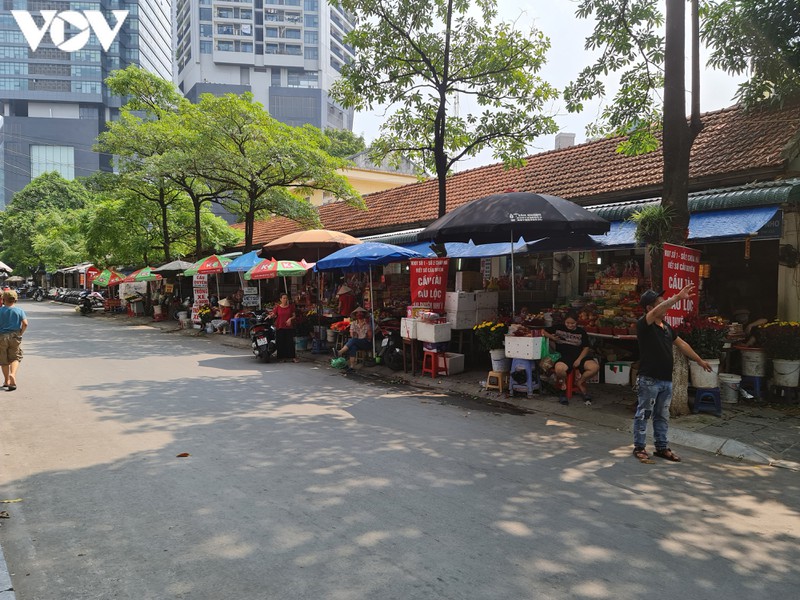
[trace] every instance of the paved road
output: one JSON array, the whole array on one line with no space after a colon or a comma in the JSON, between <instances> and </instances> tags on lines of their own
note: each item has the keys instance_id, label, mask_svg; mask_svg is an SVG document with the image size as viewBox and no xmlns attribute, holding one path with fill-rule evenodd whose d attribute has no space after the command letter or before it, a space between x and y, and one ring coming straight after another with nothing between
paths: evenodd
<instances>
[{"instance_id":1,"label":"paved road","mask_svg":"<svg viewBox=\"0 0 800 600\"><path fill-rule=\"evenodd\" d=\"M0 392L0 499L23 499L17 503L0 505L12 518L0 521L0 539L18 600L152 599L237 600L639 599L648 596L694 599L767 599L795 597L800 581L800 478L792 471L740 464L698 452L686 452L683 464L641 465L630 456L629 434L565 420L482 410L404 388L366 384L308 364L262 365L239 349L224 347L219 339L187 338L75 315L63 306L25 303L31 320L17 392Z\"/></svg>"}]
</instances>

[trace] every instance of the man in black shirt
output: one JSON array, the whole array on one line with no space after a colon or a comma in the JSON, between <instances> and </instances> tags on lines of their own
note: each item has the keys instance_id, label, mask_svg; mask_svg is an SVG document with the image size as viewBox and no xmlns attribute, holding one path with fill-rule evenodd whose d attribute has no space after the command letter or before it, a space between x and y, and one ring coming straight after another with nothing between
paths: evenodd
<instances>
[{"instance_id":1,"label":"man in black shirt","mask_svg":"<svg viewBox=\"0 0 800 600\"><path fill-rule=\"evenodd\" d=\"M633 423L634 437L634 456L642 462L651 462L645 448L646 440L647 421L652 415L655 446L655 455L678 463L680 459L668 446L669 409L672 395L673 343L680 352L709 372L713 369L708 363L698 356L688 343L676 336L673 330L663 319L670 307L692 295L695 286L689 284L676 295L664 301L663 292L648 290L640 297L640 303L646 312L637 322L637 337L640 353L640 366L638 376L638 403Z\"/></svg>"}]
</instances>

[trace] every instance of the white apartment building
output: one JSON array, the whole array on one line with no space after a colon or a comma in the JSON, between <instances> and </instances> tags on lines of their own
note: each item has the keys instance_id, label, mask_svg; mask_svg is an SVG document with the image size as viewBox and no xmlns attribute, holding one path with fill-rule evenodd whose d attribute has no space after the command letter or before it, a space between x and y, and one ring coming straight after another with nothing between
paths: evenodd
<instances>
[{"instance_id":1,"label":"white apartment building","mask_svg":"<svg viewBox=\"0 0 800 600\"><path fill-rule=\"evenodd\" d=\"M342 39L353 27L355 20L335 3L324 0L175 0L176 82L186 97L195 103L203 92L218 95L230 92L239 94L249 90L276 120L295 126L309 123L321 129L332 128L352 130L353 112L337 105L329 98L328 91L345 63L353 58L353 51Z\"/></svg>"}]
</instances>

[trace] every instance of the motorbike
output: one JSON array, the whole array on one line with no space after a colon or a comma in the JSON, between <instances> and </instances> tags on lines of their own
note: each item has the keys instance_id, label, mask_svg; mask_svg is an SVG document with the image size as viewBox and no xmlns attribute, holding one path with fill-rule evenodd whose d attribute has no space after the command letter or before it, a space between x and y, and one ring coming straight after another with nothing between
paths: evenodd
<instances>
[{"instance_id":1,"label":"motorbike","mask_svg":"<svg viewBox=\"0 0 800 600\"><path fill-rule=\"evenodd\" d=\"M81 296L79 301L78 310L82 315L87 316L95 310L102 309L104 308L104 299L102 295L96 292L91 292Z\"/></svg>"},{"instance_id":2,"label":"motorbike","mask_svg":"<svg viewBox=\"0 0 800 600\"><path fill-rule=\"evenodd\" d=\"M48 296L48 292L44 288L40 287L33 292L31 297L35 302L41 302L45 300Z\"/></svg>"},{"instance_id":3,"label":"motorbike","mask_svg":"<svg viewBox=\"0 0 800 600\"><path fill-rule=\"evenodd\" d=\"M276 330L272 319L267 313L256 316L256 321L250 332L251 346L254 356L265 362L269 362L277 348L276 339Z\"/></svg>"},{"instance_id":4,"label":"motorbike","mask_svg":"<svg viewBox=\"0 0 800 600\"><path fill-rule=\"evenodd\" d=\"M395 330L389 331L383 329L383 337L380 343L380 348L378 352L379 362L385 365L395 372L403 369L403 351L402 338L399 331Z\"/></svg>"}]
</instances>

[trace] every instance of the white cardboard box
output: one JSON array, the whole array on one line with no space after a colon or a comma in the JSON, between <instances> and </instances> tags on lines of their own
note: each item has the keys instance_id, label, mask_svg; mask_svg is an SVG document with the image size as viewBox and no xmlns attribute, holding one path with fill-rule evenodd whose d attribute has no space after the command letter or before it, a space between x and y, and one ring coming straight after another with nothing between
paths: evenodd
<instances>
[{"instance_id":1,"label":"white cardboard box","mask_svg":"<svg viewBox=\"0 0 800 600\"><path fill-rule=\"evenodd\" d=\"M476 309L492 309L496 310L499 304L499 292L495 291L475 291L476 305Z\"/></svg>"},{"instance_id":2,"label":"white cardboard box","mask_svg":"<svg viewBox=\"0 0 800 600\"><path fill-rule=\"evenodd\" d=\"M536 360L541 359L542 337L520 337L505 335L505 354L507 358L517 358L531 360Z\"/></svg>"},{"instance_id":3,"label":"white cardboard box","mask_svg":"<svg viewBox=\"0 0 800 600\"><path fill-rule=\"evenodd\" d=\"M445 359L448 371L448 375L455 375L464 372L465 366L465 355L456 353L447 352L445 355Z\"/></svg>"},{"instance_id":4,"label":"white cardboard box","mask_svg":"<svg viewBox=\"0 0 800 600\"><path fill-rule=\"evenodd\" d=\"M412 318L402 318L401 320L400 329L401 337L409 339L416 339L416 330L417 320Z\"/></svg>"},{"instance_id":5,"label":"white cardboard box","mask_svg":"<svg viewBox=\"0 0 800 600\"><path fill-rule=\"evenodd\" d=\"M492 321L496 319L497 313L496 309L488 308L490 309L476 309L475 319L477 325L485 321Z\"/></svg>"},{"instance_id":6,"label":"white cardboard box","mask_svg":"<svg viewBox=\"0 0 800 600\"><path fill-rule=\"evenodd\" d=\"M472 292L447 292L444 305L446 313L454 312L475 311L477 307L475 299L475 294Z\"/></svg>"},{"instance_id":7,"label":"white cardboard box","mask_svg":"<svg viewBox=\"0 0 800 600\"><path fill-rule=\"evenodd\" d=\"M604 365L605 384L627 385L630 385L631 375L631 369L632 361L616 361L614 362L609 362Z\"/></svg>"},{"instance_id":8,"label":"white cardboard box","mask_svg":"<svg viewBox=\"0 0 800 600\"><path fill-rule=\"evenodd\" d=\"M447 312L447 320L451 325L453 330L461 330L472 329L476 324L476 311L460 311L458 312Z\"/></svg>"},{"instance_id":9,"label":"white cardboard box","mask_svg":"<svg viewBox=\"0 0 800 600\"><path fill-rule=\"evenodd\" d=\"M443 342L450 341L451 337L451 323L446 323L436 324L432 323L428 323L421 321L417 321L417 339L424 342Z\"/></svg>"}]
</instances>

